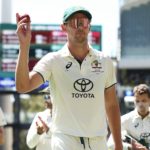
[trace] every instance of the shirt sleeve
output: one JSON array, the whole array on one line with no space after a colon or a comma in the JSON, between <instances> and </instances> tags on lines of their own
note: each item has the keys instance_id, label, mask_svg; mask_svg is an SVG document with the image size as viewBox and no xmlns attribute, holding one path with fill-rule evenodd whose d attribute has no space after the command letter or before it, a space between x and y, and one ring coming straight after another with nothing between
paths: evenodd
<instances>
[{"instance_id":1,"label":"shirt sleeve","mask_svg":"<svg viewBox=\"0 0 150 150\"><path fill-rule=\"evenodd\" d=\"M105 88L108 88L115 84L116 84L117 80L116 82L116 75L115 66L114 66L112 61L108 56L106 59L106 64L105 62L106 67L105 65L106 71L106 81Z\"/></svg>"},{"instance_id":2,"label":"shirt sleeve","mask_svg":"<svg viewBox=\"0 0 150 150\"><path fill-rule=\"evenodd\" d=\"M34 66L33 71L38 72L43 78L44 82L49 79L51 75L52 63L52 58L53 58L52 54L48 53L48 54L44 56L41 60L39 60L37 64Z\"/></svg>"},{"instance_id":3,"label":"shirt sleeve","mask_svg":"<svg viewBox=\"0 0 150 150\"><path fill-rule=\"evenodd\" d=\"M38 119L38 115L40 114L37 114L33 120L33 122L32 122L27 134L26 141L27 145L29 148L33 148L36 147L40 139L40 135L37 134L36 122Z\"/></svg>"}]
</instances>

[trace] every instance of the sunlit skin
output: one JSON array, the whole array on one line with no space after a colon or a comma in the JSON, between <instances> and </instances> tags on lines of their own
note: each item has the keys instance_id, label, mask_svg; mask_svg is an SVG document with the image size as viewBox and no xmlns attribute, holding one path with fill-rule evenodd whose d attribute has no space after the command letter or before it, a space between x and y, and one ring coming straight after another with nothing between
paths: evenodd
<instances>
[{"instance_id":1,"label":"sunlit skin","mask_svg":"<svg viewBox=\"0 0 150 150\"><path fill-rule=\"evenodd\" d=\"M82 27L84 26L79 26L79 28L77 29L73 28L69 23L64 26L66 26L66 30L68 34L68 40L72 42L71 43L81 44L87 43L87 39L88 41L87 36L88 35L90 28L90 26L89 26L86 28ZM77 18L78 19L83 18L87 18L84 14L80 13L78 13L74 15L70 18L70 20L73 19Z\"/></svg>"},{"instance_id":2,"label":"sunlit skin","mask_svg":"<svg viewBox=\"0 0 150 150\"><path fill-rule=\"evenodd\" d=\"M148 108L150 105L150 99L147 94L141 94L143 95L137 94L135 94L135 104L136 106L139 105L139 107L138 111L139 115L143 118L149 114L149 109Z\"/></svg>"}]
</instances>

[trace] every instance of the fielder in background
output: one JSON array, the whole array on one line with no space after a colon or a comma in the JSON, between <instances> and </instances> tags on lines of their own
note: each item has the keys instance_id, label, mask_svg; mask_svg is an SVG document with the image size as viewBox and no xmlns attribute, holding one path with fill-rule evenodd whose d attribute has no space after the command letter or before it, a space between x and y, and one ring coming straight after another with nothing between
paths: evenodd
<instances>
[{"instance_id":1,"label":"fielder in background","mask_svg":"<svg viewBox=\"0 0 150 150\"><path fill-rule=\"evenodd\" d=\"M123 144L124 150L150 150L150 90L147 84L141 84L136 86L135 86L133 90L134 96L135 109L132 111L126 114L121 117L121 125ZM113 146L111 136L108 141L109 148Z\"/></svg>"},{"instance_id":2,"label":"fielder in background","mask_svg":"<svg viewBox=\"0 0 150 150\"><path fill-rule=\"evenodd\" d=\"M50 130L52 115L52 105L50 97L50 94L46 94L44 97L45 109L44 111L37 113L28 131L26 141L28 147L31 148L31 149L36 147L36 150L51 150L51 134Z\"/></svg>"}]
</instances>

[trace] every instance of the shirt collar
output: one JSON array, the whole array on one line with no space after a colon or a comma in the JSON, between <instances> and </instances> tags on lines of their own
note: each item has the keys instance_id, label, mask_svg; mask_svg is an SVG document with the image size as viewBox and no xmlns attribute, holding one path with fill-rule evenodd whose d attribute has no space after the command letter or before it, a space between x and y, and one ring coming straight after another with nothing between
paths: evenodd
<instances>
[{"instance_id":1,"label":"shirt collar","mask_svg":"<svg viewBox=\"0 0 150 150\"><path fill-rule=\"evenodd\" d=\"M67 45L69 44L67 43L66 43L61 50L61 55L65 57L73 57L69 50ZM95 55L96 54L94 50L91 45L89 45L90 49L88 55L91 56Z\"/></svg>"},{"instance_id":2,"label":"shirt collar","mask_svg":"<svg viewBox=\"0 0 150 150\"><path fill-rule=\"evenodd\" d=\"M137 109L133 110L135 111L135 115L134 118L141 118L141 117L138 113ZM149 113L145 118L149 117L150 119L150 111Z\"/></svg>"},{"instance_id":3,"label":"shirt collar","mask_svg":"<svg viewBox=\"0 0 150 150\"><path fill-rule=\"evenodd\" d=\"M69 57L73 57L70 52L67 45L69 45L67 43L62 47L61 51L60 51L62 56L66 57L71 56Z\"/></svg>"},{"instance_id":4,"label":"shirt collar","mask_svg":"<svg viewBox=\"0 0 150 150\"><path fill-rule=\"evenodd\" d=\"M138 113L137 109L134 110L135 114L134 118L141 118L141 117Z\"/></svg>"}]
</instances>

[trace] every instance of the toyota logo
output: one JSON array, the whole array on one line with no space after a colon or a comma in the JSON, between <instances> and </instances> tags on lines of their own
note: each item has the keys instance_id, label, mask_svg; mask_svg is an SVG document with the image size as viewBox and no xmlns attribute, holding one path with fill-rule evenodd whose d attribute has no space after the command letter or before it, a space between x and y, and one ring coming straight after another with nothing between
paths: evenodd
<instances>
[{"instance_id":1,"label":"toyota logo","mask_svg":"<svg viewBox=\"0 0 150 150\"><path fill-rule=\"evenodd\" d=\"M93 87L93 84L91 80L84 78L83 78L76 80L74 83L74 87L77 91L82 92L86 92L90 91Z\"/></svg>"}]
</instances>

